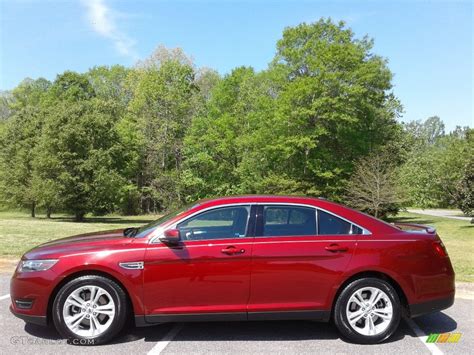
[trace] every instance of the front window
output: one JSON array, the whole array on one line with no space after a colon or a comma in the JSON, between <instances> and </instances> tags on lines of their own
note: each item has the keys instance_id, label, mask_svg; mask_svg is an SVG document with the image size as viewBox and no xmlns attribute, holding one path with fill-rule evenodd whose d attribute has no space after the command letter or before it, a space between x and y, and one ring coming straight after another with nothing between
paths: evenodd
<instances>
[{"instance_id":1,"label":"front window","mask_svg":"<svg viewBox=\"0 0 474 355\"><path fill-rule=\"evenodd\" d=\"M250 210L250 206L233 206L231 207L226 207L213 209L199 214L182 222L177 225L177 229L179 229L182 240L208 240L217 239L238 238L246 236Z\"/></svg>"}]
</instances>

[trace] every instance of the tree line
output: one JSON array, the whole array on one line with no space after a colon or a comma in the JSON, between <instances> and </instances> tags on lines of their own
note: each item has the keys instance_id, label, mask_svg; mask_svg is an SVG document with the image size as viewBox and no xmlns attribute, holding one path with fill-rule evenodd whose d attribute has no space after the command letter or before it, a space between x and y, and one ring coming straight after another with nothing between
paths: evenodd
<instances>
[{"instance_id":1,"label":"tree line","mask_svg":"<svg viewBox=\"0 0 474 355\"><path fill-rule=\"evenodd\" d=\"M396 211L405 204L427 207L463 205L466 211L472 210L473 160L473 129L461 128L447 135L441 120L437 117L402 125L397 120L404 110L392 90L392 74L384 58L372 52L373 42L369 37L357 38L343 22L335 23L328 18L317 22L286 28L276 46L276 54L266 69L258 72L250 67L239 67L222 76L212 69L198 68L182 50L159 47L149 57L129 69L120 65L95 67L84 73L65 71L52 82L45 79L26 79L11 91L2 93L0 103L0 193L3 205L29 208L33 217L39 208L49 216L55 212L69 212L81 221L88 212L98 215L114 212L125 214L156 213L205 197L258 193L321 196L342 202L381 217Z\"/></svg>"}]
</instances>

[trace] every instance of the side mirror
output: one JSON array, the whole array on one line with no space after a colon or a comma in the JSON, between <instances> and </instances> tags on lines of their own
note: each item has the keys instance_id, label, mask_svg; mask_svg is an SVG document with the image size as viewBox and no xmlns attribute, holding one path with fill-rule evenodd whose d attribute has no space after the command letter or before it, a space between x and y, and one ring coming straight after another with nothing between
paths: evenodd
<instances>
[{"instance_id":1,"label":"side mirror","mask_svg":"<svg viewBox=\"0 0 474 355\"><path fill-rule=\"evenodd\" d=\"M181 238L180 237L180 231L177 229L169 229L165 231L164 232L164 236L160 238L159 237L160 241L167 245L171 246L175 246L179 244Z\"/></svg>"}]
</instances>

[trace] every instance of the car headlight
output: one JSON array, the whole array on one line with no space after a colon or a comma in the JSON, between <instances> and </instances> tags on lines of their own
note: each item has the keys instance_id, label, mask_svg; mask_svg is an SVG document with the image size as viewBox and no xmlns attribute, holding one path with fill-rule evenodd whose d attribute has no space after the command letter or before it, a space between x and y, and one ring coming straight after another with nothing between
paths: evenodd
<instances>
[{"instance_id":1,"label":"car headlight","mask_svg":"<svg viewBox=\"0 0 474 355\"><path fill-rule=\"evenodd\" d=\"M19 272L21 272L44 271L49 269L54 265L57 263L58 259L47 259L43 260L21 260L18 269Z\"/></svg>"}]
</instances>

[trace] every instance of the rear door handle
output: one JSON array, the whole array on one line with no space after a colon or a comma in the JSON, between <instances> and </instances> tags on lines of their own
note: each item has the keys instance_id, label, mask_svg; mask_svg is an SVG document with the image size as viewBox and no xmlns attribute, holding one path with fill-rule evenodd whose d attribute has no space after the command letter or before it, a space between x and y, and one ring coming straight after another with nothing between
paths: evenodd
<instances>
[{"instance_id":1,"label":"rear door handle","mask_svg":"<svg viewBox=\"0 0 474 355\"><path fill-rule=\"evenodd\" d=\"M325 247L326 250L330 252L347 252L349 248L341 246L338 244L330 244L330 245Z\"/></svg>"},{"instance_id":2,"label":"rear door handle","mask_svg":"<svg viewBox=\"0 0 474 355\"><path fill-rule=\"evenodd\" d=\"M225 254L230 255L241 254L245 252L245 249L240 249L236 248L233 246L229 246L229 247L222 249L221 252Z\"/></svg>"}]
</instances>

